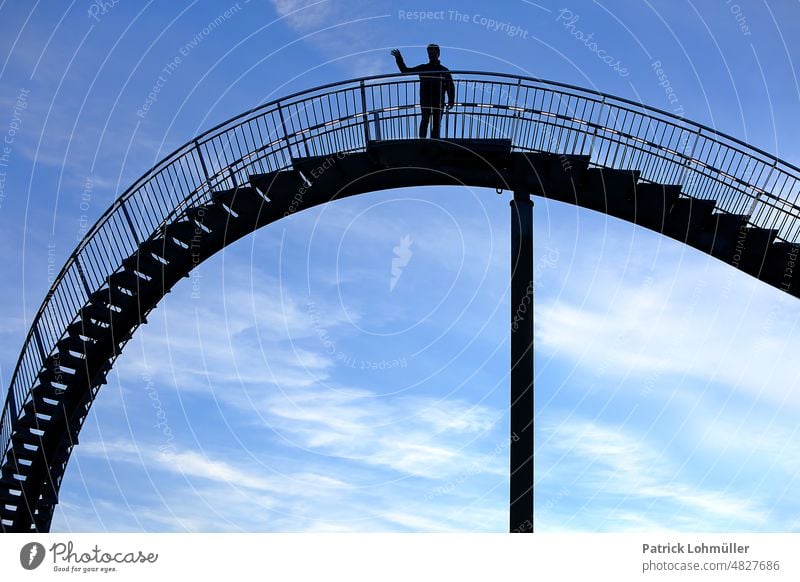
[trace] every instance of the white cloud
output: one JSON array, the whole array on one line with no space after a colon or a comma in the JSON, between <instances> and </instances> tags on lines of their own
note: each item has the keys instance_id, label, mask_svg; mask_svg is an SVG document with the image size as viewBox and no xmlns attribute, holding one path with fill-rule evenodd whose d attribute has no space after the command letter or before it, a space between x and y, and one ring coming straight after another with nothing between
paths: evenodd
<instances>
[{"instance_id":1,"label":"white cloud","mask_svg":"<svg viewBox=\"0 0 800 582\"><path fill-rule=\"evenodd\" d=\"M718 261L670 241L663 241L654 249L653 235L646 236L635 256L628 256L626 241L635 235L618 228L600 235L584 232L589 248L598 249L603 242L610 250L581 254L564 275L564 292L539 299L536 308L536 343L548 355L580 363L581 368L612 376L645 378L660 375L682 378L700 390L711 383L724 384L759 400L800 408L800 371L793 363L792 355L800 350L800 330L797 325L800 315L797 300ZM648 263L657 265L655 270L642 268ZM654 252L656 257L641 255Z\"/></svg>"},{"instance_id":2,"label":"white cloud","mask_svg":"<svg viewBox=\"0 0 800 582\"><path fill-rule=\"evenodd\" d=\"M788 411L765 409L738 410L726 415L710 415L688 425L686 430L691 432L691 440L697 444L697 448L716 458L719 463L729 462L735 473L757 483L758 489L768 491L772 482L780 491L784 485L800 477L800 445L798 441L800 430L796 422L796 415Z\"/></svg>"},{"instance_id":3,"label":"white cloud","mask_svg":"<svg viewBox=\"0 0 800 582\"><path fill-rule=\"evenodd\" d=\"M173 447L162 451L153 446L125 441L86 442L81 448L82 455L99 458L112 458L116 461L139 465L144 469L164 471L177 475L211 481L228 485L235 489L240 488L286 495L306 493L310 495L318 496L331 489L341 490L350 486L338 479L312 473L300 473L279 476L254 474L253 464L245 465L242 460L239 467L227 461L211 458L205 454L192 450L182 450Z\"/></svg>"},{"instance_id":4,"label":"white cloud","mask_svg":"<svg viewBox=\"0 0 800 582\"><path fill-rule=\"evenodd\" d=\"M220 404L229 422L255 418L299 457L316 456L333 466L321 471L298 460L298 471L313 483L313 477L345 482L360 492L338 498L336 503L308 513L282 495L283 482L264 481L217 449L209 459L185 451L173 459L185 476L210 481L217 489L240 480L244 491L257 492L264 507L285 508L289 515L260 525L245 518L237 525L234 510L217 509L230 523L194 522L191 506L176 499L169 507L187 528L269 528L278 530L467 529L505 528L504 501L508 457L497 436L501 412L487 405L474 405L471 396L444 397L433 381L406 391L384 386L385 376L361 376L356 383L322 350L312 317L290 286L297 283L291 274L265 278L255 259L272 261L256 246L249 265L240 262L244 253L226 255L222 275L212 263L203 284L204 309L185 299L187 283L165 302L162 322L154 321L139 334L154 336L141 344L150 367L188 396L197 378ZM586 252L568 262L567 244L554 240L564 257L548 275L556 279L537 300L538 351L580 362L579 370L622 376L628 374L640 380L652 374L675 375L701 382L749 380L741 371L758 355L761 374L775 348L788 349L781 341L794 327L783 319L784 304L767 302L760 296L773 290L733 280L743 275L677 254L666 244L657 251L663 269L642 283L642 262L653 260L647 247L629 257L612 239L600 266L581 264L598 258ZM682 473L646 444L601 425L565 424L541 443L541 460L551 459L549 473L539 474L540 529L713 529L717 523L772 525L762 504L732 483L730 488L690 483L674 476ZM349 325L341 311L326 305L319 308L329 333ZM363 488L380 484L391 499L376 504L375 497L361 497ZM739 333L755 346L745 357L734 352ZM488 502L498 507L484 522L475 515ZM124 380L131 371L130 347L119 367ZM593 284L580 286L568 279L594 273ZM742 389L759 398L764 381ZM495 439L499 452L487 452L486 438ZM568 490L561 501L546 505L562 488ZM747 309L752 321L730 317ZM771 405L788 392L774 390ZM225 276L224 292L212 282ZM619 274L619 254L628 262ZM724 364L729 369L708 366L708 361ZM773 377L788 372L772 369Z\"/></svg>"},{"instance_id":5,"label":"white cloud","mask_svg":"<svg viewBox=\"0 0 800 582\"><path fill-rule=\"evenodd\" d=\"M286 475L263 472L258 465L240 454L227 453L226 460L189 450L177 449L169 454L162 454L153 447L122 440L87 443L78 448L77 459L88 479L85 484L91 503L77 500L73 491L62 492L62 500L54 522L54 531L395 531L489 531L501 529L505 519L503 509L461 511L463 498L439 496L434 504L421 502L420 490L402 481L381 486L345 483L340 478L304 470ZM101 465L116 475L117 489L99 486L96 474ZM357 478L359 472L340 465L335 472Z\"/></svg>"},{"instance_id":6,"label":"white cloud","mask_svg":"<svg viewBox=\"0 0 800 582\"><path fill-rule=\"evenodd\" d=\"M308 31L312 29L323 27L326 21L335 15L335 8L332 2L325 0L273 0L274 7L278 15L286 18L287 23L294 29L300 31Z\"/></svg>"},{"instance_id":7,"label":"white cloud","mask_svg":"<svg viewBox=\"0 0 800 582\"><path fill-rule=\"evenodd\" d=\"M369 75L383 72L392 64L388 54L381 54L382 58L377 58L368 54L379 44L378 22L389 15L381 2L350 1L346 3L329 0L273 0L273 5L277 14L285 18L290 28L296 32L305 36L306 40L315 46L329 59L344 58L346 66L360 75Z\"/></svg>"},{"instance_id":8,"label":"white cloud","mask_svg":"<svg viewBox=\"0 0 800 582\"><path fill-rule=\"evenodd\" d=\"M317 338L312 319L285 284L242 265L235 252L224 259L225 292L217 288L219 262L204 273L201 302L186 300L191 281L184 281L138 334L115 369L127 398L125 415L132 414L141 398L142 372L150 372L179 443L184 429L174 406L186 407L193 397L212 396L247 456L269 459L269 452L286 446L297 459L297 472L285 478L274 478L247 462L241 448L229 450L214 442L201 444L205 452L195 452L196 440L167 455L128 443L116 427L103 427L105 443L85 440L76 455L99 462L107 458L113 468L125 463L152 472L158 496L142 511L132 502L145 530L315 530L380 530L415 529L414 524L434 530L463 529L479 531L501 528L504 521L478 520L473 512L458 512L473 489L506 477L505 450L487 452L487 438L496 444L500 412L462 399L436 397L442 390L407 391L385 396L386 388L347 388L345 368L336 369ZM213 491L222 496L258 496L258 505L271 514L262 522L238 513L238 503L225 508L203 491ZM331 333L348 324L337 310L319 306L319 313ZM287 493L298 486L313 496L325 488L337 502L302 501ZM454 485L436 495L436 504L419 501L444 483ZM247 431L263 431L264 440L254 444ZM390 518L387 514L419 516L419 522ZM200 515L199 508L216 516L212 520ZM122 485L120 495L136 495ZM204 418L186 419L192 424L205 422ZM145 440L153 429L143 425ZM119 515L108 523L126 522ZM183 499L170 491L183 491ZM152 506L165 506L151 513Z\"/></svg>"},{"instance_id":9,"label":"white cloud","mask_svg":"<svg viewBox=\"0 0 800 582\"><path fill-rule=\"evenodd\" d=\"M307 389L272 395L264 399L261 408L266 422L302 448L316 450L331 456L389 468L401 474L436 479L451 477L466 469L474 462L481 466L481 472L504 475L505 460L466 448L471 439L485 437L494 427L498 415L488 408L453 399L446 401L423 397L382 398L373 392L316 388Z\"/></svg>"},{"instance_id":10,"label":"white cloud","mask_svg":"<svg viewBox=\"0 0 800 582\"><path fill-rule=\"evenodd\" d=\"M577 420L566 422L541 429L548 437L536 445L543 456L537 462L537 486L541 492L542 514L546 523L569 529L635 530L644 529L692 529L707 531L756 529L764 525L769 512L760 499L682 481L675 462L650 446L644 439L638 439L622 430L597 423Z\"/></svg>"}]
</instances>

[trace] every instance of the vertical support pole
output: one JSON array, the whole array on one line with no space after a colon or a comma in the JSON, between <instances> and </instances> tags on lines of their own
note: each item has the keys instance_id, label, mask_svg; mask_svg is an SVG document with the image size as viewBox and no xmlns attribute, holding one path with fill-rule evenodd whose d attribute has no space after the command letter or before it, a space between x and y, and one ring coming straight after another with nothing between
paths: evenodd
<instances>
[{"instance_id":1,"label":"vertical support pole","mask_svg":"<svg viewBox=\"0 0 800 582\"><path fill-rule=\"evenodd\" d=\"M199 143L196 139L194 142L195 149L201 165L206 182L210 182L210 177L204 156L201 148Z\"/></svg>"},{"instance_id":2,"label":"vertical support pole","mask_svg":"<svg viewBox=\"0 0 800 582\"><path fill-rule=\"evenodd\" d=\"M360 88L362 108L362 121L364 129L364 139L365 141L364 145L365 149L368 145L370 140L370 134L368 118L365 84L362 79L360 82Z\"/></svg>"},{"instance_id":3,"label":"vertical support pole","mask_svg":"<svg viewBox=\"0 0 800 582\"><path fill-rule=\"evenodd\" d=\"M120 207L136 243L138 247L141 243L136 229L129 213L125 205L125 201L120 202ZM78 269L82 279L84 280L84 284L87 288L88 286L83 275L83 271L79 265ZM76 257L76 264L77 262L77 255ZM207 170L205 170L207 174Z\"/></svg>"},{"instance_id":4,"label":"vertical support pole","mask_svg":"<svg viewBox=\"0 0 800 582\"><path fill-rule=\"evenodd\" d=\"M511 330L510 419L510 496L509 529L510 533L533 533L533 494L534 472L533 459L534 445L533 422L534 418L533 319L533 203L528 192L515 191L511 206Z\"/></svg>"},{"instance_id":5,"label":"vertical support pole","mask_svg":"<svg viewBox=\"0 0 800 582\"><path fill-rule=\"evenodd\" d=\"M75 260L76 269L78 273L86 293L87 298L92 294L92 290L88 283L81 263L78 255L75 255L74 262ZM137 246L140 244L137 237ZM130 228L133 228L132 223ZM124 208L124 206L121 207Z\"/></svg>"},{"instance_id":6,"label":"vertical support pole","mask_svg":"<svg viewBox=\"0 0 800 582\"><path fill-rule=\"evenodd\" d=\"M373 115L373 125L375 137L376 141L382 141L382 134L379 117L378 112L374 110Z\"/></svg>"},{"instance_id":7,"label":"vertical support pole","mask_svg":"<svg viewBox=\"0 0 800 582\"><path fill-rule=\"evenodd\" d=\"M288 135L286 123L284 116L282 107L280 103L277 103L277 109L278 113L281 124L281 128L283 133L283 139L286 145L286 151L287 155L286 160L290 163L292 158L291 143Z\"/></svg>"}]
</instances>

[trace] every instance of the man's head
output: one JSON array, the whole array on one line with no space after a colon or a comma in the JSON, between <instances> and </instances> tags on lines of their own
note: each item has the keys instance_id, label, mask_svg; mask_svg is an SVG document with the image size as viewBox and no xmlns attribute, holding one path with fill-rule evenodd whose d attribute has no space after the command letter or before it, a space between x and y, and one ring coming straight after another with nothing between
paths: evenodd
<instances>
[{"instance_id":1,"label":"man's head","mask_svg":"<svg viewBox=\"0 0 800 582\"><path fill-rule=\"evenodd\" d=\"M430 61L435 61L439 60L440 54L440 47L435 44L430 44L427 46L427 50L428 56Z\"/></svg>"}]
</instances>

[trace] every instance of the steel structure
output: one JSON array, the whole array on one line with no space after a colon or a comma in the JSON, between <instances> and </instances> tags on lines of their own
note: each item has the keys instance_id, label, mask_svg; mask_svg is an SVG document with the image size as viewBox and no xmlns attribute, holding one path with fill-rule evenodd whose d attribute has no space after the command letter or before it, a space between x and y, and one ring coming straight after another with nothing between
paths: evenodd
<instances>
[{"instance_id":1,"label":"steel structure","mask_svg":"<svg viewBox=\"0 0 800 582\"><path fill-rule=\"evenodd\" d=\"M465 183L545 196L591 208L651 228L709 253L786 292L800 296L800 281L792 278L800 234L800 168L713 129L639 103L566 84L507 74L456 71L457 107L443 119L442 144L417 140L417 77L399 74L368 77L325 85L264 104L220 124L183 145L142 176L109 207L69 257L33 319L12 378L0 420L0 527L5 531L48 531L65 467L83 422L116 357L166 291L202 260L248 232L294 212L347 195L400 186ZM311 181L309 170L328 158L340 169Z\"/></svg>"}]
</instances>

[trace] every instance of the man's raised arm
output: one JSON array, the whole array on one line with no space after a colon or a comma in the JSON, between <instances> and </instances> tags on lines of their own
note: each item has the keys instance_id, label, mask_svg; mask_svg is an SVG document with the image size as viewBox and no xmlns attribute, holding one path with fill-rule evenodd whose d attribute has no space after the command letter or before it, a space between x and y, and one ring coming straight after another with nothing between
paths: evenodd
<instances>
[{"instance_id":1,"label":"man's raised arm","mask_svg":"<svg viewBox=\"0 0 800 582\"><path fill-rule=\"evenodd\" d=\"M409 72L401 53L398 49L394 49L390 52L395 58L398 69L403 73Z\"/></svg>"},{"instance_id":2,"label":"man's raised arm","mask_svg":"<svg viewBox=\"0 0 800 582\"><path fill-rule=\"evenodd\" d=\"M390 52L395 58L397 66L401 73L417 72L423 70L424 65L420 65L415 67L408 67L405 63L401 53L398 49L394 49Z\"/></svg>"}]
</instances>

